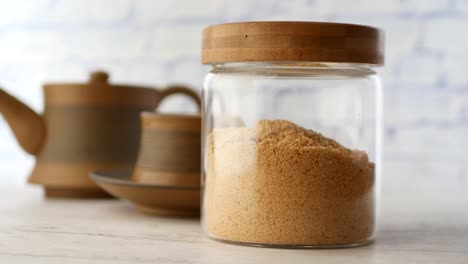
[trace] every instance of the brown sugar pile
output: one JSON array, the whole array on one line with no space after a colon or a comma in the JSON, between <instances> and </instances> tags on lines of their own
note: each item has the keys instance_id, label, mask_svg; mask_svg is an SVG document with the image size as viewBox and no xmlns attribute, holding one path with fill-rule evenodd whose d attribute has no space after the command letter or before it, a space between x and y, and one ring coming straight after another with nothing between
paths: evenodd
<instances>
[{"instance_id":1,"label":"brown sugar pile","mask_svg":"<svg viewBox=\"0 0 468 264\"><path fill-rule=\"evenodd\" d=\"M204 224L211 237L229 241L278 245L335 245L365 242L372 237L374 230L374 166L363 151L353 151L342 146L333 140L284 120L262 120L257 122L255 128L215 128L209 137L208 148L208 166L205 185L204 210Z\"/></svg>"}]
</instances>

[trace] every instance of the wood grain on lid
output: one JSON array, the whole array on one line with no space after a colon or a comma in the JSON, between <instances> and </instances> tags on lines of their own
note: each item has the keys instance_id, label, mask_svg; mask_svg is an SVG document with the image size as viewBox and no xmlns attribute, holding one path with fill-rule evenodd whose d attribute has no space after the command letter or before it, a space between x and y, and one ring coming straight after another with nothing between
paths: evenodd
<instances>
[{"instance_id":1,"label":"wood grain on lid","mask_svg":"<svg viewBox=\"0 0 468 264\"><path fill-rule=\"evenodd\" d=\"M203 30L202 55L202 63L209 64L232 62L277 61L300 61L323 62L358 63L384 65L384 35L383 31L373 27L349 24L317 22L246 22L244 23L232 23L209 26Z\"/></svg>"}]
</instances>

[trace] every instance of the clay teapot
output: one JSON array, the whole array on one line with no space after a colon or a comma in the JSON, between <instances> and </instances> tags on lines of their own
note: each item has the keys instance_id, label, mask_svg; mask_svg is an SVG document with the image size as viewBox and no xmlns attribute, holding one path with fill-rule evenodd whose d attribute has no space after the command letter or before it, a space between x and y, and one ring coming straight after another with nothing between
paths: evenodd
<instances>
[{"instance_id":1,"label":"clay teapot","mask_svg":"<svg viewBox=\"0 0 468 264\"><path fill-rule=\"evenodd\" d=\"M132 167L137 157L140 137L140 129L139 118L140 112L154 110L164 97L176 93L182 93L194 98L198 105L200 100L197 94L188 88L176 86L161 90L145 87L140 87L124 85L113 85L108 82L109 75L104 72L95 72L90 75L89 83L44 84L45 111L43 115L37 114L28 107L4 91L0 88L0 112L8 123L22 148L27 152L36 156L36 164L29 179L30 183L40 184L44 185L46 197L99 197L107 195L89 179L89 171Z\"/></svg>"}]
</instances>

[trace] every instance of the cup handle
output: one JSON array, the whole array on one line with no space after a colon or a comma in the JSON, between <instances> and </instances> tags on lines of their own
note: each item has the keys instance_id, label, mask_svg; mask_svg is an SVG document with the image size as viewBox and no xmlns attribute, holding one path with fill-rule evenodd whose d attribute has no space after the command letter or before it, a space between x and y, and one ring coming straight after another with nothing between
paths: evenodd
<instances>
[{"instance_id":1,"label":"cup handle","mask_svg":"<svg viewBox=\"0 0 468 264\"><path fill-rule=\"evenodd\" d=\"M178 85L170 85L165 89L161 91L155 107L157 109L162 101L167 97L174 94L183 94L188 96L192 99L194 100L197 105L199 112L201 112L201 99L199 95L193 90L187 87L188 86Z\"/></svg>"}]
</instances>

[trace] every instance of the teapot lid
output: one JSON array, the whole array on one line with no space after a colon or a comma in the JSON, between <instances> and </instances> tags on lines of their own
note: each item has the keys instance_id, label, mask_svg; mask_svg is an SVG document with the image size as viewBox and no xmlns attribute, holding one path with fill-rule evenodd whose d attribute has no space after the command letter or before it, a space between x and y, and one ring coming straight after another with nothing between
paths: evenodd
<instances>
[{"instance_id":1,"label":"teapot lid","mask_svg":"<svg viewBox=\"0 0 468 264\"><path fill-rule=\"evenodd\" d=\"M103 104L136 105L145 105L154 106L155 102L156 90L150 87L130 85L113 84L109 82L109 74L104 71L94 71L90 74L88 82L84 83L49 83L44 85L45 102L51 102L59 104L88 104L99 105Z\"/></svg>"},{"instance_id":2,"label":"teapot lid","mask_svg":"<svg viewBox=\"0 0 468 264\"><path fill-rule=\"evenodd\" d=\"M107 72L103 71L95 71L91 72L88 83L104 83L108 84L109 76L109 75Z\"/></svg>"}]
</instances>

